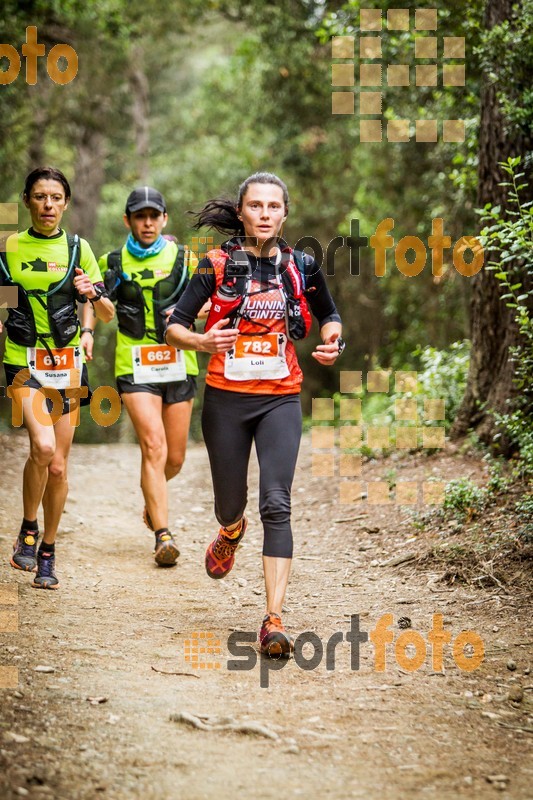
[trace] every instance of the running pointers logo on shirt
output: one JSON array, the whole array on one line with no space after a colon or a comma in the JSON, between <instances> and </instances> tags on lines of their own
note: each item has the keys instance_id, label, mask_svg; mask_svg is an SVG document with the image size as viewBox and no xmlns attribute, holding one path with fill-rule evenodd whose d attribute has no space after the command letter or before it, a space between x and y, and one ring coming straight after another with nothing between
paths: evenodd
<instances>
[{"instance_id":1,"label":"running pointers logo on shirt","mask_svg":"<svg viewBox=\"0 0 533 800\"><path fill-rule=\"evenodd\" d=\"M265 291L259 282L252 281L250 289L251 295L248 299L246 310L246 314L249 319L256 320L263 320L266 325L268 321L274 320L284 319L285 313L285 304L279 288L275 288Z\"/></svg>"}]
</instances>

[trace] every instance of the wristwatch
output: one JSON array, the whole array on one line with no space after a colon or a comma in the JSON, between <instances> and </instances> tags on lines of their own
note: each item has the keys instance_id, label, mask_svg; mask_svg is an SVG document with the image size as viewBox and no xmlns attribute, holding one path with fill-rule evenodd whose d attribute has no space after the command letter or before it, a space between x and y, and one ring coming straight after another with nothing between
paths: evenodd
<instances>
[{"instance_id":1,"label":"wristwatch","mask_svg":"<svg viewBox=\"0 0 533 800\"><path fill-rule=\"evenodd\" d=\"M86 333L90 333L94 338L94 331L92 328L84 326L80 330L81 334Z\"/></svg>"},{"instance_id":2,"label":"wristwatch","mask_svg":"<svg viewBox=\"0 0 533 800\"><path fill-rule=\"evenodd\" d=\"M343 338L339 336L336 341L338 345L338 355L340 356L346 348L346 344Z\"/></svg>"},{"instance_id":3,"label":"wristwatch","mask_svg":"<svg viewBox=\"0 0 533 800\"><path fill-rule=\"evenodd\" d=\"M89 298L90 302L94 304L96 302L100 300L102 296L107 295L106 289L102 287L103 286L97 284L93 284L93 287L95 291L95 297L91 298Z\"/></svg>"}]
</instances>

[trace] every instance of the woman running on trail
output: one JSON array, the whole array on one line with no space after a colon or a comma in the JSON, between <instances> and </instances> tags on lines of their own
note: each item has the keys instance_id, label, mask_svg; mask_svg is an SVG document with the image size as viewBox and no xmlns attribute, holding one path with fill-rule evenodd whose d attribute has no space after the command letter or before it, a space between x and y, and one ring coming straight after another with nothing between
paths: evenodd
<instances>
[{"instance_id":1,"label":"woman running on trail","mask_svg":"<svg viewBox=\"0 0 533 800\"><path fill-rule=\"evenodd\" d=\"M318 321L322 342L311 355L322 365L333 365L343 348L340 319L321 271L312 258L293 251L279 236L290 205L286 186L275 174L257 172L242 183L236 203L222 199L212 200L197 214L196 228L209 227L233 237L203 259L170 319L165 339L173 346L210 352L202 419L203 433L210 460L215 500L215 515L222 528L206 550L205 565L210 578L224 578L233 568L236 550L246 532L247 474L251 447L254 440L260 469L259 508L264 531L263 562L266 591L266 611L259 634L261 651L270 656L289 656L292 642L282 623L281 614L289 576L293 547L290 517L291 490L301 435L300 385L303 379L292 340L305 337L311 322L307 303ZM203 335L188 330L199 310L209 298L213 302Z\"/></svg>"},{"instance_id":2,"label":"woman running on trail","mask_svg":"<svg viewBox=\"0 0 533 800\"><path fill-rule=\"evenodd\" d=\"M23 471L23 519L10 562L14 568L36 573L32 584L35 588L58 589L59 581L55 573L55 538L68 493L67 462L76 426L79 422L79 406L90 403L87 372L80 343L80 331L77 313L77 302L89 302L98 318L108 322L114 315L113 305L106 295L98 265L88 243L77 236L68 236L60 226L71 197L70 185L61 171L50 167L42 167L31 172L26 179L22 197L31 217L31 228L8 238L6 252L0 254L0 286L18 286L18 308L10 308L5 326L7 331L4 364L9 394L29 435L30 452ZM37 516L41 501L44 514L44 530L42 540L37 550L39 534Z\"/></svg>"},{"instance_id":3,"label":"woman running on trail","mask_svg":"<svg viewBox=\"0 0 533 800\"><path fill-rule=\"evenodd\" d=\"M116 303L118 323L115 363L117 388L134 427L141 449L141 484L145 505L143 516L145 523L155 534L155 562L162 567L175 564L180 553L168 526L167 482L179 473L184 462L198 370L196 353L179 351L163 342L168 309L173 307L183 292L189 280L189 266L193 267L190 250L176 243L174 237L164 237L162 233L168 221L164 197L152 187L142 187L131 192L126 203L124 222L130 232L124 245L100 258L99 263L109 295ZM82 344L90 361L92 356L95 319L89 307L84 310Z\"/></svg>"}]
</instances>

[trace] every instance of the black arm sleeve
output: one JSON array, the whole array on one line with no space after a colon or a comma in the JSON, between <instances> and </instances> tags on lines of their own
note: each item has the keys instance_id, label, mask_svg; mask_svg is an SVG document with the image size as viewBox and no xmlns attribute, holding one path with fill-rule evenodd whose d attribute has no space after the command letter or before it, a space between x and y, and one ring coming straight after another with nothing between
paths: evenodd
<instances>
[{"instance_id":1,"label":"black arm sleeve","mask_svg":"<svg viewBox=\"0 0 533 800\"><path fill-rule=\"evenodd\" d=\"M306 290L305 295L311 310L318 322L320 327L329 322L333 321L341 323L341 319L329 290L323 273L320 267L319 268L314 259L308 264L306 259L305 269L306 279Z\"/></svg>"},{"instance_id":2,"label":"black arm sleeve","mask_svg":"<svg viewBox=\"0 0 533 800\"><path fill-rule=\"evenodd\" d=\"M211 263L207 258L203 258L199 264L177 304L171 317L168 324L180 324L188 328L194 323L198 313L206 302L210 299L215 289L216 285L215 275Z\"/></svg>"}]
</instances>

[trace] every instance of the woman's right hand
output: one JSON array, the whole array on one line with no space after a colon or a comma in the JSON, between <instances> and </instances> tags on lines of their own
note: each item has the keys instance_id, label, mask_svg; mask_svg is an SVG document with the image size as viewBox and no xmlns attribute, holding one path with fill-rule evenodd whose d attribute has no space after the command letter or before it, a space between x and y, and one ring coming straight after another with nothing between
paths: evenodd
<instances>
[{"instance_id":1,"label":"woman's right hand","mask_svg":"<svg viewBox=\"0 0 533 800\"><path fill-rule=\"evenodd\" d=\"M202 334L202 344L205 351L213 354L226 352L232 349L235 345L239 332L238 328L226 328L229 321L227 318L216 321L207 333Z\"/></svg>"}]
</instances>

